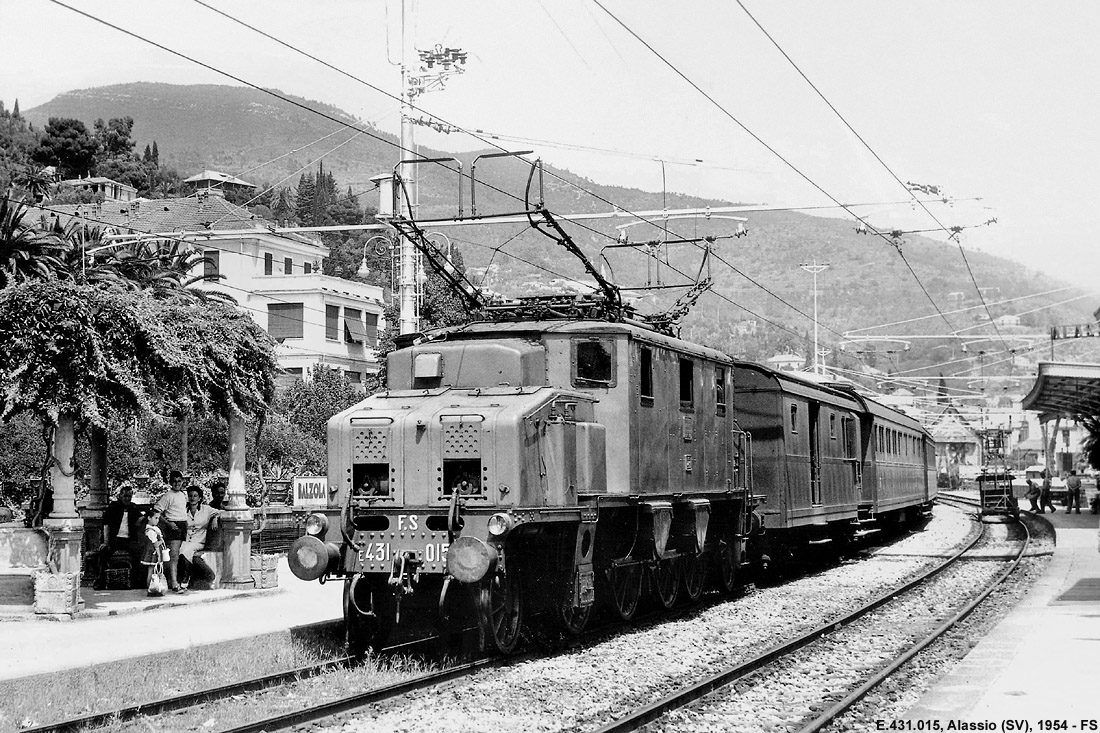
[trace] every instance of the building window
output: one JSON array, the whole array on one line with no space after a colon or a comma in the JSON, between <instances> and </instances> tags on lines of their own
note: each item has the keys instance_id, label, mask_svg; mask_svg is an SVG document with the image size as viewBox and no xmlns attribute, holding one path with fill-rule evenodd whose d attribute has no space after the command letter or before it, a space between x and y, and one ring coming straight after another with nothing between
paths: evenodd
<instances>
[{"instance_id":1,"label":"building window","mask_svg":"<svg viewBox=\"0 0 1100 733\"><path fill-rule=\"evenodd\" d=\"M326 339L331 340L339 340L339 327L340 307L333 305L326 305Z\"/></svg>"},{"instance_id":2,"label":"building window","mask_svg":"<svg viewBox=\"0 0 1100 733\"><path fill-rule=\"evenodd\" d=\"M681 407L692 408L694 403L694 363L689 359L680 358L679 363L679 384L680 382L679 396Z\"/></svg>"},{"instance_id":3,"label":"building window","mask_svg":"<svg viewBox=\"0 0 1100 733\"><path fill-rule=\"evenodd\" d=\"M654 398L653 377L653 354L652 349L645 347L640 347L640 393L641 397L650 400Z\"/></svg>"},{"instance_id":4,"label":"building window","mask_svg":"<svg viewBox=\"0 0 1100 733\"><path fill-rule=\"evenodd\" d=\"M351 343L362 344L366 342L367 338L362 319L361 310L344 307L345 342Z\"/></svg>"},{"instance_id":5,"label":"building window","mask_svg":"<svg viewBox=\"0 0 1100 733\"><path fill-rule=\"evenodd\" d=\"M379 317L377 313L369 313L364 313L366 329L367 344L373 347L378 345L378 325Z\"/></svg>"},{"instance_id":6,"label":"building window","mask_svg":"<svg viewBox=\"0 0 1100 733\"><path fill-rule=\"evenodd\" d=\"M292 274L293 261L291 257L284 258L284 274Z\"/></svg>"},{"instance_id":7,"label":"building window","mask_svg":"<svg viewBox=\"0 0 1100 733\"><path fill-rule=\"evenodd\" d=\"M726 368L721 366L715 366L715 373L716 411L717 416L725 416L726 412L726 387L725 383L726 375Z\"/></svg>"},{"instance_id":8,"label":"building window","mask_svg":"<svg viewBox=\"0 0 1100 733\"><path fill-rule=\"evenodd\" d=\"M270 303L268 307L268 332L271 337L279 340L287 338L302 338L304 330L303 303Z\"/></svg>"},{"instance_id":9,"label":"building window","mask_svg":"<svg viewBox=\"0 0 1100 733\"><path fill-rule=\"evenodd\" d=\"M209 278L217 278L220 274L220 250L206 250L203 252L204 262L204 277Z\"/></svg>"},{"instance_id":10,"label":"building window","mask_svg":"<svg viewBox=\"0 0 1100 733\"><path fill-rule=\"evenodd\" d=\"M303 274L311 274L312 270L312 264L306 261L303 265Z\"/></svg>"},{"instance_id":11,"label":"building window","mask_svg":"<svg viewBox=\"0 0 1100 733\"><path fill-rule=\"evenodd\" d=\"M798 407L795 403L790 406L790 430L792 434L798 434Z\"/></svg>"},{"instance_id":12,"label":"building window","mask_svg":"<svg viewBox=\"0 0 1100 733\"><path fill-rule=\"evenodd\" d=\"M357 385L361 384L362 380L362 376L360 372L356 371L346 371L345 374L349 382Z\"/></svg>"},{"instance_id":13,"label":"building window","mask_svg":"<svg viewBox=\"0 0 1100 733\"><path fill-rule=\"evenodd\" d=\"M273 255L270 253L264 253L264 275L273 275Z\"/></svg>"}]
</instances>

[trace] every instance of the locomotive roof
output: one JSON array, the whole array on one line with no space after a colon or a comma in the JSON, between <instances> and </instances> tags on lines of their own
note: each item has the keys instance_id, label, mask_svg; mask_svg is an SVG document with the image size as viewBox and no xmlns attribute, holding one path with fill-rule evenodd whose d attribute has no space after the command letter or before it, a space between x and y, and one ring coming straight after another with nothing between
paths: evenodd
<instances>
[{"instance_id":1,"label":"locomotive roof","mask_svg":"<svg viewBox=\"0 0 1100 733\"><path fill-rule=\"evenodd\" d=\"M482 321L432 331L425 335L429 338L463 339L483 338L490 336L530 338L543 333L566 334L625 334L637 340L648 342L675 351L714 361L732 364L733 359L721 351L662 334L645 327L627 322L612 322L600 320L529 320L496 322Z\"/></svg>"}]
</instances>

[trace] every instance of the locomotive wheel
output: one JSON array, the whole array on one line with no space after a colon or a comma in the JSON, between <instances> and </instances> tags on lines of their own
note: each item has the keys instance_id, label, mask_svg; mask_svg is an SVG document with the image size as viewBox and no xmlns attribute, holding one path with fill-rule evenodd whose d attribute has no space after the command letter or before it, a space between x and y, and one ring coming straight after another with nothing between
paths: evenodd
<instances>
[{"instance_id":1,"label":"locomotive wheel","mask_svg":"<svg viewBox=\"0 0 1100 733\"><path fill-rule=\"evenodd\" d=\"M519 585L511 574L495 573L492 577L482 583L478 595L478 602L480 626L487 644L504 655L513 651L519 639L522 625L523 607Z\"/></svg>"},{"instance_id":2,"label":"locomotive wheel","mask_svg":"<svg viewBox=\"0 0 1100 733\"><path fill-rule=\"evenodd\" d=\"M702 594L706 577L706 555L702 552L683 556L681 560L683 567L683 582L685 593L689 601L694 602L698 600Z\"/></svg>"},{"instance_id":3,"label":"locomotive wheel","mask_svg":"<svg viewBox=\"0 0 1100 733\"><path fill-rule=\"evenodd\" d=\"M715 569L715 576L719 590L726 593L732 592L736 587L738 566L740 561L737 540L731 542L726 539L721 540L717 549L717 561Z\"/></svg>"},{"instance_id":4,"label":"locomotive wheel","mask_svg":"<svg viewBox=\"0 0 1100 733\"><path fill-rule=\"evenodd\" d=\"M622 562L613 561L608 570L608 577L613 605L620 618L626 621L631 620L635 614L642 594L643 565L637 562L633 562L628 559Z\"/></svg>"},{"instance_id":5,"label":"locomotive wheel","mask_svg":"<svg viewBox=\"0 0 1100 733\"><path fill-rule=\"evenodd\" d=\"M592 607L591 605L584 607L573 607L571 600L571 592L563 601L559 607L559 618L564 629L568 634L577 635L583 632L587 625L591 615Z\"/></svg>"},{"instance_id":6,"label":"locomotive wheel","mask_svg":"<svg viewBox=\"0 0 1100 733\"><path fill-rule=\"evenodd\" d=\"M664 560L659 560L653 568L653 584L656 595L662 606L666 609L672 608L675 604L679 593L680 583L679 563L676 558Z\"/></svg>"}]
</instances>

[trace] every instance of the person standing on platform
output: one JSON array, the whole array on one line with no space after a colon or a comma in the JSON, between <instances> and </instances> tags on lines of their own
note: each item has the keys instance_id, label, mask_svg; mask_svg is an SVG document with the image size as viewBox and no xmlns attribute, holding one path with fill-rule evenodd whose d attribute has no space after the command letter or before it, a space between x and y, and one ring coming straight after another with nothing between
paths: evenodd
<instances>
[{"instance_id":1,"label":"person standing on platform","mask_svg":"<svg viewBox=\"0 0 1100 733\"><path fill-rule=\"evenodd\" d=\"M181 570L188 570L189 579L189 589L194 590L210 590L216 577L214 572L199 553L205 549L208 530L215 528L220 512L203 502L203 491L201 487L192 485L187 488L187 527L186 538L180 549L180 561Z\"/></svg>"},{"instance_id":2,"label":"person standing on platform","mask_svg":"<svg viewBox=\"0 0 1100 733\"><path fill-rule=\"evenodd\" d=\"M1075 509L1077 514L1080 514L1082 486L1081 479L1077 475L1076 470L1071 470L1069 475L1066 480L1067 492L1067 505L1066 514Z\"/></svg>"},{"instance_id":3,"label":"person standing on platform","mask_svg":"<svg viewBox=\"0 0 1100 733\"><path fill-rule=\"evenodd\" d=\"M184 589L180 585L176 574L181 545L186 536L188 515L187 510L187 497L183 490L183 475L174 469L169 476L169 490L155 504L150 524L159 528L169 551L169 556L165 569L169 589L177 593L183 593Z\"/></svg>"},{"instance_id":4,"label":"person standing on platform","mask_svg":"<svg viewBox=\"0 0 1100 733\"><path fill-rule=\"evenodd\" d=\"M1040 495L1040 513L1045 513L1045 508L1049 506L1051 513L1055 513L1056 510L1052 502L1051 489L1051 479L1046 470L1041 473L1042 481Z\"/></svg>"},{"instance_id":5,"label":"person standing on platform","mask_svg":"<svg viewBox=\"0 0 1100 733\"><path fill-rule=\"evenodd\" d=\"M1030 501L1030 511L1034 513L1042 513L1037 502L1041 495L1040 489L1035 484L1032 478L1026 478L1027 491L1024 496Z\"/></svg>"}]
</instances>

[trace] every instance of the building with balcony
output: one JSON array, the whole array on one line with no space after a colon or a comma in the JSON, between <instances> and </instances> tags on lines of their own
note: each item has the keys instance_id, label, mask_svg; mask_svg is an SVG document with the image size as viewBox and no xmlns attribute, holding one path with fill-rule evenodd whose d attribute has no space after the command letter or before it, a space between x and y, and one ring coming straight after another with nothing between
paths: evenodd
<instances>
[{"instance_id":1,"label":"building with balcony","mask_svg":"<svg viewBox=\"0 0 1100 733\"><path fill-rule=\"evenodd\" d=\"M28 217L81 219L115 234L128 234L184 241L204 256L203 273L220 277L216 281L199 283L195 287L227 293L278 342L277 354L283 374L280 380L285 385L297 378L307 378L312 365L323 364L343 371L353 383L362 384L380 368L375 351L383 316L383 288L322 274L322 264L329 251L317 237L301 234L275 233L273 224L218 196L201 193L186 198L131 201L124 205L59 205L33 212Z\"/></svg>"}]
</instances>

